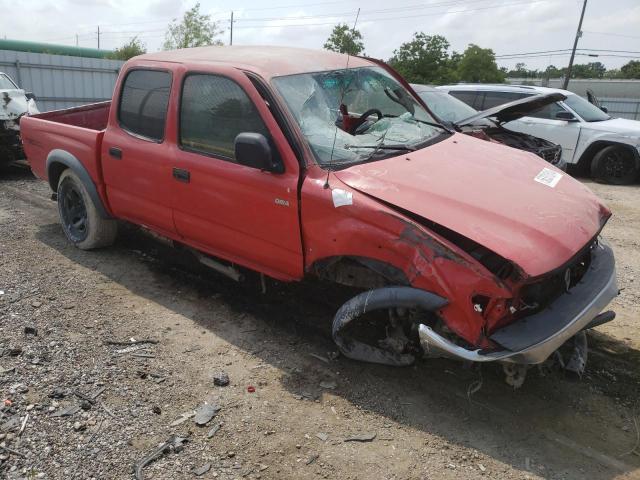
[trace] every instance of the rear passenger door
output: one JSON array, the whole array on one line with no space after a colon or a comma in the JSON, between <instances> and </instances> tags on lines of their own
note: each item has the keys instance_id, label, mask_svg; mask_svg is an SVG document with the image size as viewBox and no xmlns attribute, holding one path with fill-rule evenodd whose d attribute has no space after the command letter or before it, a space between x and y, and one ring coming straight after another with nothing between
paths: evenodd
<instances>
[{"instance_id":1,"label":"rear passenger door","mask_svg":"<svg viewBox=\"0 0 640 480\"><path fill-rule=\"evenodd\" d=\"M267 104L244 73L233 68L220 66L202 71L187 69L182 73L179 88L180 98L174 172L178 172L173 181L174 203L174 219L178 233L190 244L211 254L282 279L300 278L303 274L303 259L297 195L300 170L298 162ZM268 139L275 154L284 165L284 173L272 173L238 163L234 150L234 141L237 135L246 132L260 133Z\"/></svg>"},{"instance_id":2,"label":"rear passenger door","mask_svg":"<svg viewBox=\"0 0 640 480\"><path fill-rule=\"evenodd\" d=\"M167 117L173 79L170 71L159 68L133 67L124 73L123 81L116 87L119 93L117 104L111 104L110 121L103 138L101 152L103 176L110 208L116 216L153 229L170 236L175 233L172 214L172 183L171 178L172 150L167 141Z\"/></svg>"}]
</instances>

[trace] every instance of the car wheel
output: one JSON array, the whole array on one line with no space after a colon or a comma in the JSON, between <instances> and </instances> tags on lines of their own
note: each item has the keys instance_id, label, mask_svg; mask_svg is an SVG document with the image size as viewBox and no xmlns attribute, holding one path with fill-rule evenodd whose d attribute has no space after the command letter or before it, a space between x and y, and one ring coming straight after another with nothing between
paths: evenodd
<instances>
[{"instance_id":1,"label":"car wheel","mask_svg":"<svg viewBox=\"0 0 640 480\"><path fill-rule=\"evenodd\" d=\"M69 240L77 247L84 250L88 250L108 246L114 242L117 232L117 221L109 219L105 219L100 216L91 198L83 184L76 174L67 168L60 177L57 192L57 200L60 219L65 234Z\"/></svg>"},{"instance_id":2,"label":"car wheel","mask_svg":"<svg viewBox=\"0 0 640 480\"><path fill-rule=\"evenodd\" d=\"M597 152L592 161L591 166L591 171L592 175L595 179L604 183L619 185L624 185L632 183L638 177L638 171L633 153L630 149L621 146L611 145Z\"/></svg>"}]
</instances>

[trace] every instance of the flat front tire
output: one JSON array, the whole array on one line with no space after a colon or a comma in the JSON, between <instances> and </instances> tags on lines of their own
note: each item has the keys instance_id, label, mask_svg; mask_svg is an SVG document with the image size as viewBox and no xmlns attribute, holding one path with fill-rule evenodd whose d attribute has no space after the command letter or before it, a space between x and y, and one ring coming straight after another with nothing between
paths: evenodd
<instances>
[{"instance_id":1,"label":"flat front tire","mask_svg":"<svg viewBox=\"0 0 640 480\"><path fill-rule=\"evenodd\" d=\"M615 145L610 145L597 152L592 161L591 166L591 172L593 177L599 182L616 185L626 185L632 183L638 176L639 171L632 151L627 148Z\"/></svg>"},{"instance_id":2,"label":"flat front tire","mask_svg":"<svg viewBox=\"0 0 640 480\"><path fill-rule=\"evenodd\" d=\"M117 224L115 220L102 218L99 214L93 201L79 177L71 170L67 169L61 175L58 183L57 196L58 209L61 223L65 234L71 243L80 249L87 250L109 246L114 242L117 232Z\"/></svg>"}]
</instances>

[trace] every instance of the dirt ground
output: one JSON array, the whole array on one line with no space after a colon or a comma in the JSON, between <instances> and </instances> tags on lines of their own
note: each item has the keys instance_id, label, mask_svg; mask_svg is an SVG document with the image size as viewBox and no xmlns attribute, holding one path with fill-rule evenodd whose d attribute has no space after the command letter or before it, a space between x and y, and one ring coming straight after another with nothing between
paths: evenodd
<instances>
[{"instance_id":1,"label":"dirt ground","mask_svg":"<svg viewBox=\"0 0 640 480\"><path fill-rule=\"evenodd\" d=\"M253 279L243 286L209 271L132 227L123 229L115 247L90 253L77 250L66 242L47 185L34 179L28 170L16 167L0 174L0 402L0 478L131 479L134 465L173 435L187 439L182 446L161 456L143 469L146 479L238 478L289 479L625 479L640 478L640 234L640 187L612 187L587 182L615 213L605 232L617 255L621 294L613 305L617 320L589 334L590 349L588 369L581 380L554 369L530 369L525 385L517 391L506 385L500 367L467 368L453 361L430 359L405 370L330 358L335 349L328 332L336 304L320 285L269 285L265 296ZM207 401L221 409L206 426L196 426L193 418L177 421ZM213 385L213 374L225 371L231 383L224 387ZM158 342L132 345L112 345L107 342L133 339ZM376 435L371 441L347 441ZM193 469L210 469L198 477Z\"/></svg>"}]
</instances>

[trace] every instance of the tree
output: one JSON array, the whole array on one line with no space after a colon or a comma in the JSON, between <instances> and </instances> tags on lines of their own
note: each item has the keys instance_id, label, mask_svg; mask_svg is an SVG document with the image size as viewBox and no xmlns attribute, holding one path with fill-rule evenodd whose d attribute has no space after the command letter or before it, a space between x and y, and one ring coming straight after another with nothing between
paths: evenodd
<instances>
[{"instance_id":1,"label":"tree","mask_svg":"<svg viewBox=\"0 0 640 480\"><path fill-rule=\"evenodd\" d=\"M463 53L458 66L457 72L460 80L463 81L477 83L500 83L504 81L504 74L497 66L493 50L489 49L484 49L471 43Z\"/></svg>"},{"instance_id":2,"label":"tree","mask_svg":"<svg viewBox=\"0 0 640 480\"><path fill-rule=\"evenodd\" d=\"M592 62L587 64L578 64L573 66L571 74L572 78L603 78L606 71L606 67L600 62Z\"/></svg>"},{"instance_id":3,"label":"tree","mask_svg":"<svg viewBox=\"0 0 640 480\"><path fill-rule=\"evenodd\" d=\"M361 32L355 29L351 29L347 24L342 23L335 26L333 29L331 34L322 48L332 51L352 55L360 55L364 50Z\"/></svg>"},{"instance_id":4,"label":"tree","mask_svg":"<svg viewBox=\"0 0 640 480\"><path fill-rule=\"evenodd\" d=\"M394 53L388 63L410 82L416 83L435 84L453 83L457 80L454 66L460 58L455 52L450 56L448 52L450 45L444 36L437 35L431 36L421 32L414 34L413 40L402 44Z\"/></svg>"},{"instance_id":5,"label":"tree","mask_svg":"<svg viewBox=\"0 0 640 480\"><path fill-rule=\"evenodd\" d=\"M224 31L218 28L218 23L211 20L211 16L200 13L200 5L198 2L195 6L186 12L181 20L174 19L169 26L165 35L164 50L178 49L212 45L223 45L220 40L213 39Z\"/></svg>"},{"instance_id":6,"label":"tree","mask_svg":"<svg viewBox=\"0 0 640 480\"><path fill-rule=\"evenodd\" d=\"M127 60L133 57L146 53L146 47L137 37L133 37L129 42L124 45L120 47L115 49L113 53L108 58L119 60Z\"/></svg>"},{"instance_id":7,"label":"tree","mask_svg":"<svg viewBox=\"0 0 640 480\"><path fill-rule=\"evenodd\" d=\"M620 71L622 78L631 79L640 79L640 61L632 60L620 68Z\"/></svg>"}]
</instances>

